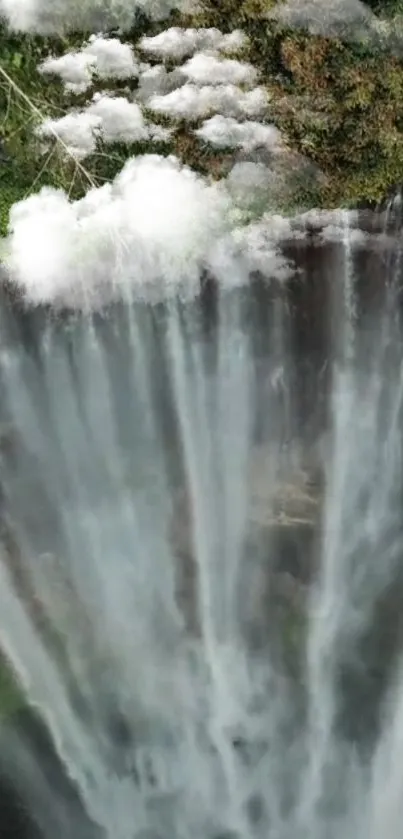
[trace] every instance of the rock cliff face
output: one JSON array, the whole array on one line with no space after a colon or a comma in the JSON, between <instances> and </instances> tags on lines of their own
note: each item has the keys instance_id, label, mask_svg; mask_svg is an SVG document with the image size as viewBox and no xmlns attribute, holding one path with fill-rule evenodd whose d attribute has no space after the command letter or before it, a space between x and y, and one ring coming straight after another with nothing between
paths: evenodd
<instances>
[{"instance_id":1,"label":"rock cliff face","mask_svg":"<svg viewBox=\"0 0 403 839\"><path fill-rule=\"evenodd\" d=\"M323 466L326 461L327 431L331 417L332 363L339 350L336 340L340 313L339 305L347 270L353 275L357 294L356 318L361 330L357 350L364 370L369 356L372 317L383 304L386 290L384 265L391 266L396 283L402 275L401 251L396 247L400 222L400 212L397 204L385 212L375 214L367 210L359 212L347 233L351 247L351 265L345 266L346 242L327 234L324 216L311 218L311 234L307 239L284 242L284 252L298 266L295 276L282 291L288 314L287 340L292 348L294 363L288 372L288 382L292 391L289 426L283 429L285 454L280 463L270 443L270 419L263 417L259 420L247 474L248 520L238 584L240 589L240 618L252 648L262 648L269 638L279 649L279 660L284 657L284 643L290 653L291 666L295 666L302 649L310 586L314 578L321 544L326 477ZM182 485L174 499L171 540L178 558L177 597L188 627L195 633L200 631L197 590L198 574L193 533L191 501L186 486ZM373 629L374 646L384 650L388 643L388 656L371 660L368 690L374 698L379 693L398 642L400 621L398 613L386 593L385 605L380 604L379 619ZM264 387L268 369L264 360L269 323L267 316L276 293L272 285L256 278L256 346L261 365L260 387ZM347 659L341 666L340 686L346 697L359 689ZM367 733L374 724L372 713L376 703L375 699L363 725ZM351 730L360 729L360 720L353 713L348 724ZM366 657L370 646L369 640L363 639ZM281 627L274 641L272 628Z\"/></svg>"},{"instance_id":2,"label":"rock cliff face","mask_svg":"<svg viewBox=\"0 0 403 839\"><path fill-rule=\"evenodd\" d=\"M0 777L0 809L1 831L2 839L41 839L41 835L32 819L31 815L28 811L25 803L18 794L8 778Z\"/></svg>"}]
</instances>

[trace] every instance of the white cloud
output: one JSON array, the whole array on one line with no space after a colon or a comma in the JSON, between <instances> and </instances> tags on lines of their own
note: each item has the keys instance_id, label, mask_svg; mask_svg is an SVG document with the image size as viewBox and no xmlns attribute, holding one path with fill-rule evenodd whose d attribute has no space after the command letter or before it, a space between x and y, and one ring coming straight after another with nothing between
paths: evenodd
<instances>
[{"instance_id":1,"label":"white cloud","mask_svg":"<svg viewBox=\"0 0 403 839\"><path fill-rule=\"evenodd\" d=\"M47 303L92 307L130 292L141 297L163 296L178 291L193 295L197 289L200 271L214 243L228 228L229 201L224 190L203 180L173 158L147 155L128 161L113 183L91 191L80 201L70 202L65 193L47 188L12 207L6 264L11 278L31 304Z\"/></svg>"},{"instance_id":2,"label":"white cloud","mask_svg":"<svg viewBox=\"0 0 403 839\"><path fill-rule=\"evenodd\" d=\"M345 223L347 222L350 226L357 222L357 212L353 210L349 211L336 209L330 210L313 208L295 217L295 222L307 229L319 231L327 227L342 227L342 217Z\"/></svg>"},{"instance_id":3,"label":"white cloud","mask_svg":"<svg viewBox=\"0 0 403 839\"><path fill-rule=\"evenodd\" d=\"M95 68L97 75L101 78L108 78L123 79L137 76L139 68L135 59L132 45L126 43L122 43L118 38L105 38L101 36L92 36L88 44L83 51L84 54L95 58Z\"/></svg>"},{"instance_id":4,"label":"white cloud","mask_svg":"<svg viewBox=\"0 0 403 839\"><path fill-rule=\"evenodd\" d=\"M295 266L281 252L279 246L282 240L288 237L292 239L292 229L289 221L279 216L271 216L267 214L260 221L234 230L226 237L216 243L211 259L211 268L217 280L227 286L230 284L234 286L245 284L245 277L257 271L267 278L274 278L280 282L284 282L295 274Z\"/></svg>"},{"instance_id":5,"label":"white cloud","mask_svg":"<svg viewBox=\"0 0 403 839\"><path fill-rule=\"evenodd\" d=\"M99 32L118 26L124 31L130 29L136 9L140 9L153 19L163 20L174 7L185 11L192 8L193 0L0 0L0 15L4 16L11 28L18 31L35 32L46 34L71 30L87 30Z\"/></svg>"},{"instance_id":6,"label":"white cloud","mask_svg":"<svg viewBox=\"0 0 403 839\"><path fill-rule=\"evenodd\" d=\"M175 293L191 297L198 293L201 271L206 266L225 287L247 282L249 271L260 270L267 276L283 280L294 270L281 253L281 241L294 236L290 220L264 213L261 220L240 228L237 201L242 190L240 166L227 180L216 183L204 179L172 157L146 155L128 161L113 182L92 190L80 201L71 201L63 191L46 188L36 195L14 205L11 212L9 234L4 258L10 281L16 285L28 303L91 309L128 296L151 300L164 299ZM253 180L252 170L244 167L244 186L248 185L248 196L262 182L262 172L257 166Z\"/></svg>"},{"instance_id":7,"label":"white cloud","mask_svg":"<svg viewBox=\"0 0 403 839\"><path fill-rule=\"evenodd\" d=\"M118 141L129 142L146 140L149 135L148 127L145 123L141 109L136 103L130 102L125 97L114 97L103 94L96 94L92 103L87 110L88 114L100 120L100 130L102 138L106 143Z\"/></svg>"},{"instance_id":8,"label":"white cloud","mask_svg":"<svg viewBox=\"0 0 403 839\"><path fill-rule=\"evenodd\" d=\"M248 121L240 122L231 117L225 117L220 114L212 117L203 123L201 127L194 132L200 139L219 148L241 148L248 151L260 146L267 146L273 151L278 151L281 147L281 134L275 126L267 125L254 121Z\"/></svg>"},{"instance_id":9,"label":"white cloud","mask_svg":"<svg viewBox=\"0 0 403 839\"><path fill-rule=\"evenodd\" d=\"M278 4L268 13L268 17L274 18L291 27L307 29L311 34L317 34L330 37L342 35L348 38L356 38L358 33L370 27L375 17L369 8L360 0L287 0Z\"/></svg>"},{"instance_id":10,"label":"white cloud","mask_svg":"<svg viewBox=\"0 0 403 839\"><path fill-rule=\"evenodd\" d=\"M97 138L101 138L106 144L117 142L140 142L150 138L157 140L167 140L170 135L169 130L145 122L140 106L136 103L130 102L124 97L115 97L99 93L94 95L92 103L85 109L78 111L74 111L59 119L55 120L48 119L37 129L37 133L43 140L58 136L66 148L66 152L77 159L82 159L95 151Z\"/></svg>"},{"instance_id":11,"label":"white cloud","mask_svg":"<svg viewBox=\"0 0 403 839\"><path fill-rule=\"evenodd\" d=\"M352 247L365 243L367 237L366 233L358 229L353 229L347 228L341 224L339 219L339 224L329 225L321 230L320 235L321 242L343 242Z\"/></svg>"},{"instance_id":12,"label":"white cloud","mask_svg":"<svg viewBox=\"0 0 403 839\"><path fill-rule=\"evenodd\" d=\"M92 69L95 63L95 57L87 55L81 52L68 53L58 58L48 58L38 67L39 71L45 74L53 74L59 76L64 83L66 89L78 93L84 92L91 85L93 72Z\"/></svg>"},{"instance_id":13,"label":"white cloud","mask_svg":"<svg viewBox=\"0 0 403 839\"><path fill-rule=\"evenodd\" d=\"M156 95L151 97L147 103L148 107L156 112L165 114L174 118L195 119L205 117L218 112L226 116L237 117L241 116L258 117L263 115L267 108L268 96L264 88L259 87L249 91L243 91L234 85L208 85L200 87L191 83L187 83L181 87L165 95Z\"/></svg>"},{"instance_id":14,"label":"white cloud","mask_svg":"<svg viewBox=\"0 0 403 839\"><path fill-rule=\"evenodd\" d=\"M224 35L215 48L221 52L227 53L236 52L243 49L246 45L248 41L247 37L243 31L238 29Z\"/></svg>"},{"instance_id":15,"label":"white cloud","mask_svg":"<svg viewBox=\"0 0 403 839\"><path fill-rule=\"evenodd\" d=\"M148 123L149 134L152 140L156 142L168 142L172 135L172 129L156 124Z\"/></svg>"},{"instance_id":16,"label":"white cloud","mask_svg":"<svg viewBox=\"0 0 403 839\"><path fill-rule=\"evenodd\" d=\"M257 77L257 71L252 65L229 58L223 58L212 53L204 52L199 52L191 58L180 68L182 73L192 82L201 85L233 84L236 85L243 84L252 85L256 83Z\"/></svg>"},{"instance_id":17,"label":"white cloud","mask_svg":"<svg viewBox=\"0 0 403 839\"><path fill-rule=\"evenodd\" d=\"M293 178L296 169L290 170L288 165L284 163L284 155L279 154L268 167L264 162L255 162L251 160L242 160L235 163L227 177L225 183L233 204L237 208L240 219L259 220L265 213L286 212L293 202ZM303 159L294 163L298 167L303 165Z\"/></svg>"},{"instance_id":18,"label":"white cloud","mask_svg":"<svg viewBox=\"0 0 403 839\"><path fill-rule=\"evenodd\" d=\"M263 163L256 163L248 161L243 161L235 164L229 174L226 181L229 192L234 203L243 209L248 210L253 205L262 203L262 207L266 203L270 188L273 184L274 177L273 172L266 167Z\"/></svg>"},{"instance_id":19,"label":"white cloud","mask_svg":"<svg viewBox=\"0 0 403 839\"><path fill-rule=\"evenodd\" d=\"M137 77L141 69L134 57L133 46L123 43L118 38L104 38L100 36L93 36L85 47L80 51L69 53L57 58L48 58L38 68L43 73L52 73L58 75L63 81L67 89L79 93L84 91L91 85L94 74L103 79L108 78L121 79Z\"/></svg>"},{"instance_id":20,"label":"white cloud","mask_svg":"<svg viewBox=\"0 0 403 839\"><path fill-rule=\"evenodd\" d=\"M163 64L159 64L147 68L142 71L139 78L139 86L137 92L137 97L140 101L144 102L153 95L159 95L169 93L176 88L181 86L185 83L185 79L179 70L168 72Z\"/></svg>"},{"instance_id":21,"label":"white cloud","mask_svg":"<svg viewBox=\"0 0 403 839\"><path fill-rule=\"evenodd\" d=\"M171 27L154 36L144 36L138 43L139 48L145 52L162 59L181 60L199 50L212 49L226 49L231 48L231 41L216 28L189 28ZM235 44L244 43L238 30L236 34L232 32L232 40Z\"/></svg>"},{"instance_id":22,"label":"white cloud","mask_svg":"<svg viewBox=\"0 0 403 839\"><path fill-rule=\"evenodd\" d=\"M46 119L37 129L35 134L42 139L51 139L57 137L62 143L66 153L80 160L92 153L96 147L96 137L99 132L101 125L101 120L93 114L80 111L73 111L58 119Z\"/></svg>"},{"instance_id":23,"label":"white cloud","mask_svg":"<svg viewBox=\"0 0 403 839\"><path fill-rule=\"evenodd\" d=\"M236 52L244 48L248 40L246 35L239 29L224 35L218 28L191 28L171 27L154 36L144 36L138 43L138 47L145 52L164 60L170 59L178 61L193 55L196 51L213 50L226 53Z\"/></svg>"}]
</instances>

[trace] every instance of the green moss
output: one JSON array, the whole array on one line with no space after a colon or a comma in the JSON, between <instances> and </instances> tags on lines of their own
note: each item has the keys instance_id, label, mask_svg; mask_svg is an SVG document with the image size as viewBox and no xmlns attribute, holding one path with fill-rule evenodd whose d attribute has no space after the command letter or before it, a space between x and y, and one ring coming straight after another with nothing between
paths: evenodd
<instances>
[{"instance_id":1,"label":"green moss","mask_svg":"<svg viewBox=\"0 0 403 839\"><path fill-rule=\"evenodd\" d=\"M250 39L241 56L259 68L261 83L266 85L271 97L270 118L282 131L290 150L302 154L322 174L319 179L305 177L305 171L292 177L294 195L286 206L335 205L377 201L387 193L392 185L403 181L403 61L375 42L347 43L287 29L267 20L267 12L275 5L274 0L224 0L219 4L209 0L203 0L198 15L182 17L174 11L167 22L152 23L138 13L128 39L134 44L143 33L153 34L171 24L217 26L226 32L240 26ZM0 135L12 159L12 164L0 164L0 235L6 234L10 205L45 184L63 188L74 198L82 197L90 183L99 185L115 176L129 155L151 152L176 155L199 172L217 178L226 173L232 160L232 150L218 151L196 140L191 130L200 123L173 122L153 114L153 120L174 127L172 142L157 145L153 143L100 147L81 167L70 160L56 146L43 156L34 140L34 129L43 117L60 117L73 107L83 107L87 100L87 94L77 97L66 94L59 80L40 75L37 67L49 54L58 55L82 45L90 33L78 32L52 39L13 35L0 25L0 46L1 66L7 77L0 76ZM372 2L373 11L392 14L403 13L403 2ZM110 89L117 90L120 83L113 83ZM95 89L106 86L95 83Z\"/></svg>"},{"instance_id":2,"label":"green moss","mask_svg":"<svg viewBox=\"0 0 403 839\"><path fill-rule=\"evenodd\" d=\"M56 54L62 54L69 44L62 39L54 39L51 43L45 39L12 35L0 25L0 62L2 73L0 77L0 135L12 162L0 164L0 236L7 231L8 213L11 205L42 185L62 186L66 183L64 166L55 154L46 166L46 161L34 140L34 130L41 120L41 115L54 117L62 115L64 111L61 105L61 86L58 82L45 80L37 70L37 66L49 53L51 49Z\"/></svg>"},{"instance_id":3,"label":"green moss","mask_svg":"<svg viewBox=\"0 0 403 839\"><path fill-rule=\"evenodd\" d=\"M9 718L20 710L26 703L23 693L18 683L16 678L6 660L0 653L0 721Z\"/></svg>"},{"instance_id":4,"label":"green moss","mask_svg":"<svg viewBox=\"0 0 403 839\"><path fill-rule=\"evenodd\" d=\"M393 185L403 180L403 59L403 48L393 53L390 42L372 37L357 43L310 35L306 32L293 30L265 20L266 11L273 3L258 0L253 11L243 27L250 39L247 57L261 70L261 81L267 85L271 98L270 117L282 131L290 147L312 161L322 173L319 184L305 191L307 199L317 197L320 204L337 205L358 202L373 202L384 196ZM403 13L403 1L395 2L372 2L373 10L381 16ZM203 1L205 23L225 27L225 20L220 21L217 6L210 0ZM226 18L240 25L240 17L247 4L239 3L237 14L232 0L227 0ZM302 200L296 195L296 204Z\"/></svg>"},{"instance_id":5,"label":"green moss","mask_svg":"<svg viewBox=\"0 0 403 839\"><path fill-rule=\"evenodd\" d=\"M194 26L211 27L216 27L220 29L224 32L230 32L237 28L241 28L246 31L255 24L264 20L269 10L276 4L276 0L220 0L220 3L216 3L215 0L200 0L199 5L200 10L197 14L190 17L187 22Z\"/></svg>"},{"instance_id":6,"label":"green moss","mask_svg":"<svg viewBox=\"0 0 403 839\"><path fill-rule=\"evenodd\" d=\"M63 189L73 198L81 197L91 184L99 185L115 176L129 155L150 151L166 153L174 150L163 144L148 143L126 146L122 144L106 149L100 145L95 154L81 165L68 158L57 143L50 143L49 148L44 154L35 138L34 129L46 117L59 118L72 109L83 107L88 101L87 93L79 97L66 93L60 80L40 73L38 67L48 55L61 55L67 51L80 47L89 37L90 32L78 32L69 34L68 38L45 38L11 34L0 22L0 137L11 159L11 163L0 163L0 236L7 233L9 210L14 202L23 198L45 185ZM155 30L155 24L147 26L144 17L137 14L131 34L132 42L136 42L146 29L151 32ZM108 89L108 81L92 86L91 94L98 89ZM114 82L110 89L115 90L120 87L120 82Z\"/></svg>"},{"instance_id":7,"label":"green moss","mask_svg":"<svg viewBox=\"0 0 403 839\"><path fill-rule=\"evenodd\" d=\"M403 12L403 0L366 0L366 4L377 14L383 17L392 16Z\"/></svg>"},{"instance_id":8,"label":"green moss","mask_svg":"<svg viewBox=\"0 0 403 839\"><path fill-rule=\"evenodd\" d=\"M289 81L287 89L279 83L272 85L273 107L277 124L287 135L292 145L315 162L324 174L323 202L338 205L352 199L373 201L386 194L391 186L403 179L403 63L394 56L383 53L367 53L364 61L360 51L339 41L301 34L297 36L288 33L281 45L282 60L289 75Z\"/></svg>"}]
</instances>

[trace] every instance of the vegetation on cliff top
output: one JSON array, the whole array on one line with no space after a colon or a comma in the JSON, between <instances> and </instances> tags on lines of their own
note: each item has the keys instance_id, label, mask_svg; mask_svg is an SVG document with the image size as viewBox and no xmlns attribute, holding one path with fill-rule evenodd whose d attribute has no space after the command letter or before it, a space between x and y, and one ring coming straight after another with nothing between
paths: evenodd
<instances>
[{"instance_id":1,"label":"vegetation on cliff top","mask_svg":"<svg viewBox=\"0 0 403 839\"><path fill-rule=\"evenodd\" d=\"M389 36L345 42L338 38L312 35L302 30L294 30L267 18L269 9L275 4L270 0L221 0L220 5L210 0L202 0L199 14L184 18L174 11L168 21L153 25L142 16L137 17L129 38L134 44L144 32L154 32L173 24L216 26L226 33L239 26L249 35L249 45L243 57L257 65L271 96L270 118L282 131L289 146L313 162L322 174L319 192L306 196L306 201L331 206L379 201L392 186L402 181L403 167L403 34L400 41L399 18L395 18L393 46ZM34 126L41 121L41 116L61 116L73 106L85 104L86 96L81 99L65 93L61 83L42 76L36 67L51 53L59 55L80 45L91 33L73 33L68 36L53 39L11 33L0 25L0 136L11 158L10 164L0 164L0 233L6 230L9 209L12 203L45 184L67 189L73 198L84 194L90 181L100 184L116 174L129 154L143 153L151 148L147 143L125 146L119 143L106 151L100 147L94 155L85 160L85 169L66 159L55 146L46 157L41 155L32 140ZM230 155L210 149L196 141L187 124L176 123L172 141L158 148L154 142L151 150L175 154L201 172L218 177L227 169ZM367 5L379 16L403 14L403 0L371 0Z\"/></svg>"}]
</instances>

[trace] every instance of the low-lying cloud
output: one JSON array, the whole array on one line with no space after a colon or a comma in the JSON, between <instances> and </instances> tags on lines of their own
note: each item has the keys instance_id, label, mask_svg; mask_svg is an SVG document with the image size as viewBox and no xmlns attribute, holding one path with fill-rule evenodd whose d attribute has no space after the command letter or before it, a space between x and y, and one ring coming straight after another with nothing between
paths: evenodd
<instances>
[{"instance_id":1,"label":"low-lying cloud","mask_svg":"<svg viewBox=\"0 0 403 839\"><path fill-rule=\"evenodd\" d=\"M146 155L129 160L113 182L89 191L83 199L72 202L63 191L48 188L14 205L11 211L6 263L11 279L31 304L48 303L92 308L124 295L151 296L168 296L179 291L186 295L195 293L202 268L215 241L229 229L230 202L224 190L203 180L173 157L166 158L155 155Z\"/></svg>"},{"instance_id":2,"label":"low-lying cloud","mask_svg":"<svg viewBox=\"0 0 403 839\"><path fill-rule=\"evenodd\" d=\"M42 139L59 139L65 152L76 159L81 160L96 151L97 139L101 139L105 144L122 143L128 144L142 142L149 140L167 141L171 134L170 129L146 121L139 105L123 97L116 97L105 94L97 93L87 108L70 112L60 119L47 119L38 128L36 133Z\"/></svg>"},{"instance_id":3,"label":"low-lying cloud","mask_svg":"<svg viewBox=\"0 0 403 839\"><path fill-rule=\"evenodd\" d=\"M27 32L35 32L43 34L58 33L69 30L82 29L93 32L105 31L113 27L118 27L125 32L132 26L136 10L140 10L153 19L165 19L173 8L186 9L191 8L192 0L0 0L0 16L4 17L12 30Z\"/></svg>"}]
</instances>

